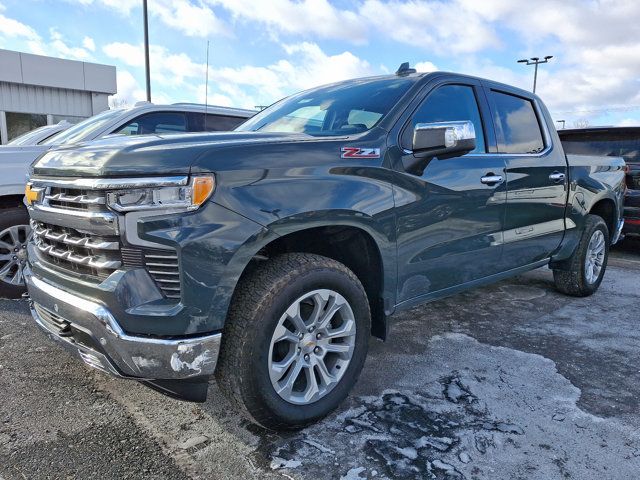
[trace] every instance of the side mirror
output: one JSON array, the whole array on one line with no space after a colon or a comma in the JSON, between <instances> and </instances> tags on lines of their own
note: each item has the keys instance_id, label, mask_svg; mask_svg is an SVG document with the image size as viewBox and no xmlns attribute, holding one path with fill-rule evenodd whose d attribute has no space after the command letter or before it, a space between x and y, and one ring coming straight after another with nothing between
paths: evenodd
<instances>
[{"instance_id":1,"label":"side mirror","mask_svg":"<svg viewBox=\"0 0 640 480\"><path fill-rule=\"evenodd\" d=\"M450 121L452 122L419 123L414 127L412 150L412 155L405 155L402 160L405 170L410 173L421 175L425 167L433 157L446 158L463 155L475 149L476 145L475 127L471 121Z\"/></svg>"},{"instance_id":2,"label":"side mirror","mask_svg":"<svg viewBox=\"0 0 640 480\"><path fill-rule=\"evenodd\" d=\"M454 154L465 154L475 149L476 145L476 139L474 126L472 122L468 121L454 121L452 122L424 123L416 124L413 134L413 150L417 153L426 153L432 156L450 156Z\"/></svg>"}]
</instances>

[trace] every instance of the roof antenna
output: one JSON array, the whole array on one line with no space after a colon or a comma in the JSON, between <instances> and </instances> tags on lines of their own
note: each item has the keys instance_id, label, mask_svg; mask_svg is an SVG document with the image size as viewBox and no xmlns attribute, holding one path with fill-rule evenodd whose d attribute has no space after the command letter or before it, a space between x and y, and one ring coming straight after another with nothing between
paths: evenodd
<instances>
[{"instance_id":1,"label":"roof antenna","mask_svg":"<svg viewBox=\"0 0 640 480\"><path fill-rule=\"evenodd\" d=\"M410 66L409 62L403 62L395 73L398 76L403 76L418 72L414 68L410 68Z\"/></svg>"},{"instance_id":2,"label":"roof antenna","mask_svg":"<svg viewBox=\"0 0 640 480\"><path fill-rule=\"evenodd\" d=\"M205 85L205 115L204 124L203 126L206 132L206 125L208 106L208 81L209 59L209 46L210 42L211 41L207 40L206 58L206 62Z\"/></svg>"}]
</instances>

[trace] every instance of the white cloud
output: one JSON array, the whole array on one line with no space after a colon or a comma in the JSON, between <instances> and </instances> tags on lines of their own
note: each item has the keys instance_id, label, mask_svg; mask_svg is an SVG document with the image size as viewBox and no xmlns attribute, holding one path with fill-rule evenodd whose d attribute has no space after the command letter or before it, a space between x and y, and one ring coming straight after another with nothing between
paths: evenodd
<instances>
[{"instance_id":1,"label":"white cloud","mask_svg":"<svg viewBox=\"0 0 640 480\"><path fill-rule=\"evenodd\" d=\"M141 2L136 2L129 0L67 0L68 2L73 3L77 3L87 7L102 6L111 9L124 16L128 16L134 8L141 6Z\"/></svg>"},{"instance_id":2,"label":"white cloud","mask_svg":"<svg viewBox=\"0 0 640 480\"><path fill-rule=\"evenodd\" d=\"M419 62L414 65L413 68L414 68L419 72L430 72L437 71L439 70L437 66L433 63L429 61L422 61L424 62Z\"/></svg>"},{"instance_id":3,"label":"white cloud","mask_svg":"<svg viewBox=\"0 0 640 480\"><path fill-rule=\"evenodd\" d=\"M235 68L227 67L209 69L209 103L241 107L252 108L256 105L267 105L287 95L302 89L351 78L371 75L377 73L367 62L347 51L332 55L325 53L317 44L306 42L282 46L286 57L266 66L247 65ZM170 101L204 101L206 64L193 61L186 53L174 53L159 45L150 45L151 79L154 88L171 89L180 93ZM103 51L106 55L129 66L141 68L144 66L143 46L124 43L114 43L103 46Z\"/></svg>"},{"instance_id":4,"label":"white cloud","mask_svg":"<svg viewBox=\"0 0 640 480\"><path fill-rule=\"evenodd\" d=\"M628 126L640 127L640 119L638 118L627 118L620 120L617 124L617 126L625 127Z\"/></svg>"},{"instance_id":5,"label":"white cloud","mask_svg":"<svg viewBox=\"0 0 640 480\"><path fill-rule=\"evenodd\" d=\"M470 15L458 1L447 3L439 1L398 1L366 0L359 10L359 14L365 23L373 26L385 36L398 42L425 49L443 56L454 54L476 52L486 48L500 46L500 42L492 27L485 22L477 15Z\"/></svg>"},{"instance_id":6,"label":"white cloud","mask_svg":"<svg viewBox=\"0 0 640 480\"><path fill-rule=\"evenodd\" d=\"M14 19L9 18L2 14L6 7L0 4L0 38L5 37L13 38L11 37L22 38L31 41L36 41L40 38L34 29L29 26Z\"/></svg>"},{"instance_id":7,"label":"white cloud","mask_svg":"<svg viewBox=\"0 0 640 480\"><path fill-rule=\"evenodd\" d=\"M88 50L93 52L96 50L96 46L94 41L92 37L85 36L82 43L83 47Z\"/></svg>"},{"instance_id":8,"label":"white cloud","mask_svg":"<svg viewBox=\"0 0 640 480\"><path fill-rule=\"evenodd\" d=\"M357 43L363 43L367 37L366 27L355 12L335 7L326 0L303 0L299 1L285 0L260 1L250 0L210 0L213 4L222 6L232 14L235 18L253 23L265 24L277 32L305 37L314 37L346 40Z\"/></svg>"},{"instance_id":9,"label":"white cloud","mask_svg":"<svg viewBox=\"0 0 640 480\"><path fill-rule=\"evenodd\" d=\"M43 49L54 56L70 59L79 60L88 60L92 59L92 55L85 48L79 47L72 47L66 44L64 38L61 33L54 29L50 29L50 41L48 46Z\"/></svg>"},{"instance_id":10,"label":"white cloud","mask_svg":"<svg viewBox=\"0 0 640 480\"><path fill-rule=\"evenodd\" d=\"M179 31L188 36L197 37L207 37L213 35L230 35L230 31L220 19L219 19L211 8L203 4L193 4L187 0L155 0L149 3L149 11L151 15L155 15L166 25Z\"/></svg>"}]
</instances>

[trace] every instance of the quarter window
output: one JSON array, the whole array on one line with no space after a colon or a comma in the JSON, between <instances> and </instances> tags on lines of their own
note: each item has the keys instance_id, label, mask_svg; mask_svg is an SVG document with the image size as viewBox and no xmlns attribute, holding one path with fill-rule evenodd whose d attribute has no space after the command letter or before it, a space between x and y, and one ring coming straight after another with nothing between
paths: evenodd
<instances>
[{"instance_id":1,"label":"quarter window","mask_svg":"<svg viewBox=\"0 0 640 480\"><path fill-rule=\"evenodd\" d=\"M411 144L410 137L416 124L453 121L471 121L474 126L476 138L476 147L472 153L482 153L486 152L483 127L473 87L462 85L445 85L430 93L414 115L412 129L405 133L406 137L403 142L407 145Z\"/></svg>"},{"instance_id":2,"label":"quarter window","mask_svg":"<svg viewBox=\"0 0 640 480\"><path fill-rule=\"evenodd\" d=\"M544 148L544 141L534 106L530 100L512 95L495 91L490 92L494 110L493 114L499 153L514 154L533 154L541 152Z\"/></svg>"}]
</instances>

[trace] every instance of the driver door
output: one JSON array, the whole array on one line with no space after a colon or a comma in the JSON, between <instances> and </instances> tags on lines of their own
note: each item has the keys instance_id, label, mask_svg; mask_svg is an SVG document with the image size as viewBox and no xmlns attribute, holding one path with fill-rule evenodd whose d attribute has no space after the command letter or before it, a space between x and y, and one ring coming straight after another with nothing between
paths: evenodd
<instances>
[{"instance_id":1,"label":"driver door","mask_svg":"<svg viewBox=\"0 0 640 480\"><path fill-rule=\"evenodd\" d=\"M411 135L416 124L467 120L473 122L476 136L476 149L470 153L452 158L440 159L436 157L429 160L421 176L403 172L406 181L395 188L397 221L398 275L398 303L453 288L498 272L502 250L502 230L505 214L505 164L501 157L487 151L488 137L482 113L488 111L484 95L479 84L442 84L431 91L414 113L401 136L404 155L413 155ZM495 182L486 182L489 177L502 179Z\"/></svg>"}]
</instances>

